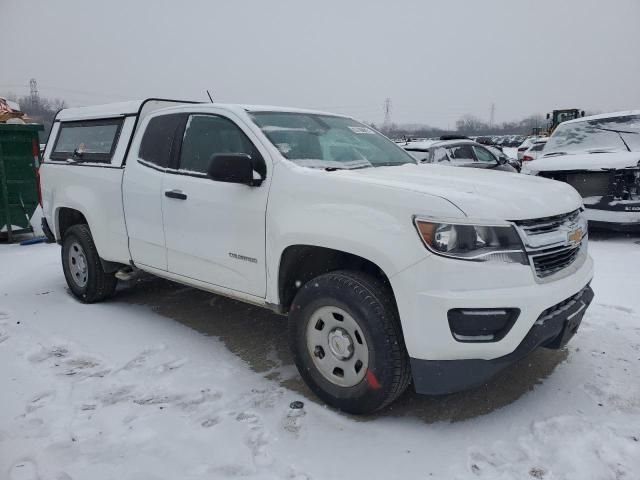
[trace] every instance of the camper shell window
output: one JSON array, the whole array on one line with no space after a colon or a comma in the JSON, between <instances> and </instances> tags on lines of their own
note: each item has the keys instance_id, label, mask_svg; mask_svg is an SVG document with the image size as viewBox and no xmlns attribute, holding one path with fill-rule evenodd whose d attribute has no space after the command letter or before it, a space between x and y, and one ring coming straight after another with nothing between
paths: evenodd
<instances>
[{"instance_id":1,"label":"camper shell window","mask_svg":"<svg viewBox=\"0 0 640 480\"><path fill-rule=\"evenodd\" d=\"M50 158L54 160L66 160L70 159L76 162L110 163L117 146L124 118L62 122Z\"/></svg>"}]
</instances>

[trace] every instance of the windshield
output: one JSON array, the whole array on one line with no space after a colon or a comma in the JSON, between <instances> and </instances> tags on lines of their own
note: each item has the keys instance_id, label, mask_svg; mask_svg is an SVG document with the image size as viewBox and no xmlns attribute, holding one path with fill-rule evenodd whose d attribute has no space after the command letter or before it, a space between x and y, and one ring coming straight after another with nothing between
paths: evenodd
<instances>
[{"instance_id":1,"label":"windshield","mask_svg":"<svg viewBox=\"0 0 640 480\"><path fill-rule=\"evenodd\" d=\"M304 166L324 168L357 168L400 165L411 163L415 164L416 160L394 143L365 125L348 118L317 114L282 112L257 112L250 114L253 120L284 157Z\"/></svg>"},{"instance_id":2,"label":"windshield","mask_svg":"<svg viewBox=\"0 0 640 480\"><path fill-rule=\"evenodd\" d=\"M640 115L626 116L589 120L559 125L547 143L544 149L545 155L557 153L613 152L618 151L640 151Z\"/></svg>"}]
</instances>

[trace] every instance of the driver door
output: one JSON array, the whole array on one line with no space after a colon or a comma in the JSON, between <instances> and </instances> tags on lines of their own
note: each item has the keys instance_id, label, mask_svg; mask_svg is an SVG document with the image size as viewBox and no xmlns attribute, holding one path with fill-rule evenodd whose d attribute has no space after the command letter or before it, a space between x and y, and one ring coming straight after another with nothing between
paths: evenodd
<instances>
[{"instance_id":1,"label":"driver door","mask_svg":"<svg viewBox=\"0 0 640 480\"><path fill-rule=\"evenodd\" d=\"M266 291L265 243L265 220L269 181L269 174L262 185L255 187L240 184L214 181L206 175L210 159L217 154L242 153L261 157L268 161L268 154L262 149L250 130L242 128L228 117L221 115L194 113L189 116L179 147L177 170L168 170L163 179L162 211L167 251L167 263L169 272L213 285L264 298Z\"/></svg>"},{"instance_id":2,"label":"driver door","mask_svg":"<svg viewBox=\"0 0 640 480\"><path fill-rule=\"evenodd\" d=\"M493 168L499 170L513 171L513 168L507 165L506 167L501 163L495 155L488 150L483 147L478 146L474 146L473 148L477 159L481 166L485 168Z\"/></svg>"}]
</instances>

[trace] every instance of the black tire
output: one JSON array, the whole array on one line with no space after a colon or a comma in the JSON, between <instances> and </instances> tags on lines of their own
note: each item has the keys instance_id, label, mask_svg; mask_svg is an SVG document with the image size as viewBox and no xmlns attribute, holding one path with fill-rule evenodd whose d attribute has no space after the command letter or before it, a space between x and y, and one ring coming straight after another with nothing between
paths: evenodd
<instances>
[{"instance_id":1,"label":"black tire","mask_svg":"<svg viewBox=\"0 0 640 480\"><path fill-rule=\"evenodd\" d=\"M289 313L289 343L299 373L315 394L328 404L343 411L354 414L368 414L387 406L401 395L410 382L410 368L397 311L391 289L373 277L357 271L336 271L319 276L306 283L297 293ZM336 307L348 313L357 324L365 338L368 349L368 367L363 379L353 386L341 386L331 382L316 366L307 343L307 328L314 313L324 306Z\"/></svg>"},{"instance_id":2,"label":"black tire","mask_svg":"<svg viewBox=\"0 0 640 480\"><path fill-rule=\"evenodd\" d=\"M61 256L63 269L66 281L73 295L83 302L88 303L98 302L110 297L114 294L117 282L114 273L105 273L88 226L84 224L78 224L70 227L65 233L63 239ZM74 278L70 258L79 251L79 246L83 255L86 273L81 280ZM74 275L78 278L78 271Z\"/></svg>"}]
</instances>

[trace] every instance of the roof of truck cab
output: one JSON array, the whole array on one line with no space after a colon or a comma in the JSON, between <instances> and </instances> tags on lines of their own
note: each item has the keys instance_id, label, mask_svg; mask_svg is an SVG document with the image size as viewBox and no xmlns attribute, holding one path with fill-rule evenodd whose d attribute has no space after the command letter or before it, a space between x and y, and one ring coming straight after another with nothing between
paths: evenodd
<instances>
[{"instance_id":1,"label":"roof of truck cab","mask_svg":"<svg viewBox=\"0 0 640 480\"><path fill-rule=\"evenodd\" d=\"M561 123L564 124L577 123L582 121L595 120L620 117L636 115L640 115L640 110L630 110L624 111L606 113L582 117L581 117L563 122Z\"/></svg>"},{"instance_id":2,"label":"roof of truck cab","mask_svg":"<svg viewBox=\"0 0 640 480\"><path fill-rule=\"evenodd\" d=\"M226 109L231 111L246 112L282 112L299 113L345 117L346 115L338 114L317 110L300 108L265 105L257 105L214 103L200 103L175 100L153 99L147 99L90 106L69 108L61 110L55 119L62 121L70 121L95 119L133 115L137 115L144 103L150 100L177 102L170 106L164 106L156 111L169 111L181 109L187 104L192 104L197 108L205 108L209 106Z\"/></svg>"},{"instance_id":3,"label":"roof of truck cab","mask_svg":"<svg viewBox=\"0 0 640 480\"><path fill-rule=\"evenodd\" d=\"M238 106L249 112L278 112L301 113L321 115L325 115L343 117L348 117L348 115L341 114L319 110L293 107L289 107L266 105L243 105Z\"/></svg>"},{"instance_id":4,"label":"roof of truck cab","mask_svg":"<svg viewBox=\"0 0 640 480\"><path fill-rule=\"evenodd\" d=\"M351 118L347 115L311 109L268 105L254 105L242 104L220 103L215 102L213 103L206 103L198 104L196 108L201 108L209 106L234 111L242 111L250 113L255 112L266 112L289 113L296 113L333 116ZM172 106L162 110L172 110L182 108L182 106Z\"/></svg>"}]
</instances>

